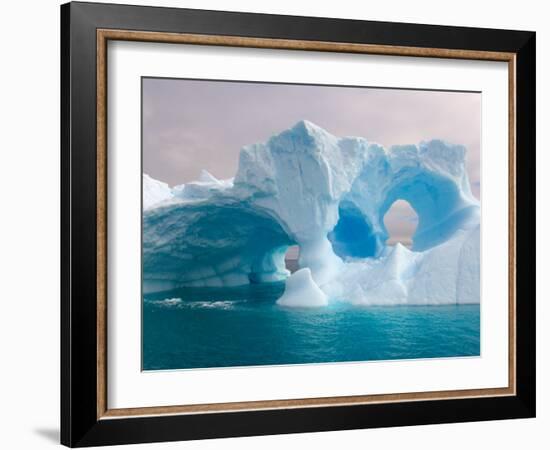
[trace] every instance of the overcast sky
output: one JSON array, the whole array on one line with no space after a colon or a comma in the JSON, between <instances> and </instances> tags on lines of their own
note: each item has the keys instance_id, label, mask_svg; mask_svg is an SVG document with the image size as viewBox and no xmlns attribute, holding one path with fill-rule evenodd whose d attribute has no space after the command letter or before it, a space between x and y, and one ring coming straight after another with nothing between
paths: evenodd
<instances>
[{"instance_id":1,"label":"overcast sky","mask_svg":"<svg viewBox=\"0 0 550 450\"><path fill-rule=\"evenodd\" d=\"M479 197L481 101L481 93L421 91L390 89L335 87L236 82L162 79L144 78L143 83L143 171L153 177L173 185L188 182L197 178L201 169L206 169L219 179L233 177L237 171L239 149L244 145L265 141L272 135L291 127L300 120L305 119L317 124L336 136L360 136L388 147L395 144L414 144L436 138L463 145L467 148L467 166L473 193ZM397 216L409 217L413 212L402 201L397 206ZM395 223L403 229L410 229L415 220L402 220ZM393 218L388 228L393 226Z\"/></svg>"}]
</instances>

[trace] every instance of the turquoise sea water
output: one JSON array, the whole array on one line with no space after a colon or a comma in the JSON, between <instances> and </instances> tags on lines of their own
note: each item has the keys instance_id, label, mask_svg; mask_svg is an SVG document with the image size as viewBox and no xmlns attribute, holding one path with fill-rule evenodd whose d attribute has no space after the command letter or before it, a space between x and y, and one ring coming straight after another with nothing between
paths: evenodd
<instances>
[{"instance_id":1,"label":"turquoise sea water","mask_svg":"<svg viewBox=\"0 0 550 450\"><path fill-rule=\"evenodd\" d=\"M239 288L189 288L145 296L143 303L143 370L153 370L339 362L470 356L478 356L480 352L480 305L359 307L337 302L327 307L315 309L291 309L278 306L275 302L284 290L284 283L276 284L255 285Z\"/></svg>"}]
</instances>

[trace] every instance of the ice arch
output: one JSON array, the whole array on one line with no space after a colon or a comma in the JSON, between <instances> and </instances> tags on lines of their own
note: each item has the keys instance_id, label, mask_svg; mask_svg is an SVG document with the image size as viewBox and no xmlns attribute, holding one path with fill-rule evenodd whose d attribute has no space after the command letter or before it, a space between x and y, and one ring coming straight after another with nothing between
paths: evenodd
<instances>
[{"instance_id":1,"label":"ice arch","mask_svg":"<svg viewBox=\"0 0 550 450\"><path fill-rule=\"evenodd\" d=\"M451 145L439 140L434 140L417 145L394 146L382 155L370 159L354 182L350 191L344 198L356 205L372 229L371 233L377 238L378 244L384 247L388 234L383 222L383 218L393 203L398 200L406 200L417 213L419 220L417 229L413 237L413 249L419 251L426 250L442 243L458 231L475 227L479 222L479 203L471 193L465 165L465 148L458 145Z\"/></svg>"},{"instance_id":2,"label":"ice arch","mask_svg":"<svg viewBox=\"0 0 550 450\"><path fill-rule=\"evenodd\" d=\"M453 181L438 174L413 169L408 173L401 174L397 182L390 186L380 207L381 220L394 202L401 199L407 201L418 214L418 226L413 238L413 250L425 250L443 242L469 221L474 214L477 218L478 206L469 204L465 202L461 192Z\"/></svg>"},{"instance_id":3,"label":"ice arch","mask_svg":"<svg viewBox=\"0 0 550 450\"><path fill-rule=\"evenodd\" d=\"M144 215L143 254L144 291L149 292L172 289L183 286L207 287L235 286L249 284L284 280L290 273L285 267L285 254L288 246L295 244L276 221L259 211L243 204L225 203L214 205L207 202L200 202L192 204L181 204L153 209Z\"/></svg>"}]
</instances>

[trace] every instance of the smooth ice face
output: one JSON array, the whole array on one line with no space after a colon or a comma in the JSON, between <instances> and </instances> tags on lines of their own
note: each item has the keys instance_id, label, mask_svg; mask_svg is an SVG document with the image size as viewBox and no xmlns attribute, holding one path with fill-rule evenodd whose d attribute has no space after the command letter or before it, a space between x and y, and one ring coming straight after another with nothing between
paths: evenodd
<instances>
[{"instance_id":1,"label":"smooth ice face","mask_svg":"<svg viewBox=\"0 0 550 450\"><path fill-rule=\"evenodd\" d=\"M204 170L197 181L171 188L144 175L143 256L144 290L149 291L186 286L231 286L288 280L289 272L285 269L284 254L289 245L300 246L299 267L309 269L311 281L330 297L363 304L398 304L479 303L479 203L471 194L465 166L465 148L436 140L415 145L395 146L387 150L360 137L338 138L309 122L303 121L263 143L245 147L241 150L238 171L234 179L220 181ZM419 222L413 240L414 253L401 246L387 248L385 243L388 237L383 218L393 203L400 199L408 201L418 214Z\"/></svg>"}]
</instances>

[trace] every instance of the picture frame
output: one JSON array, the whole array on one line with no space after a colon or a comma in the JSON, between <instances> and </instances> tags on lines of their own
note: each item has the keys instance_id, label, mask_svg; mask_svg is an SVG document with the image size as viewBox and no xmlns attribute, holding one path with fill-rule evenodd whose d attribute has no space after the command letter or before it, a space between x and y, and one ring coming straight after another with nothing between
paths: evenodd
<instances>
[{"instance_id":1,"label":"picture frame","mask_svg":"<svg viewBox=\"0 0 550 450\"><path fill-rule=\"evenodd\" d=\"M73 447L321 431L535 417L535 145L535 32L243 13L72 2L61 7L61 444ZM501 192L508 200L508 253L509 257L508 314L508 386L496 388L311 398L163 406L151 405L144 408L111 409L107 400L107 345L108 339L107 276L109 264L107 254L107 174L110 166L107 161L108 126L107 115L107 44L111 41L147 42L228 47L337 53L506 62L508 66L508 192Z\"/></svg>"}]
</instances>

